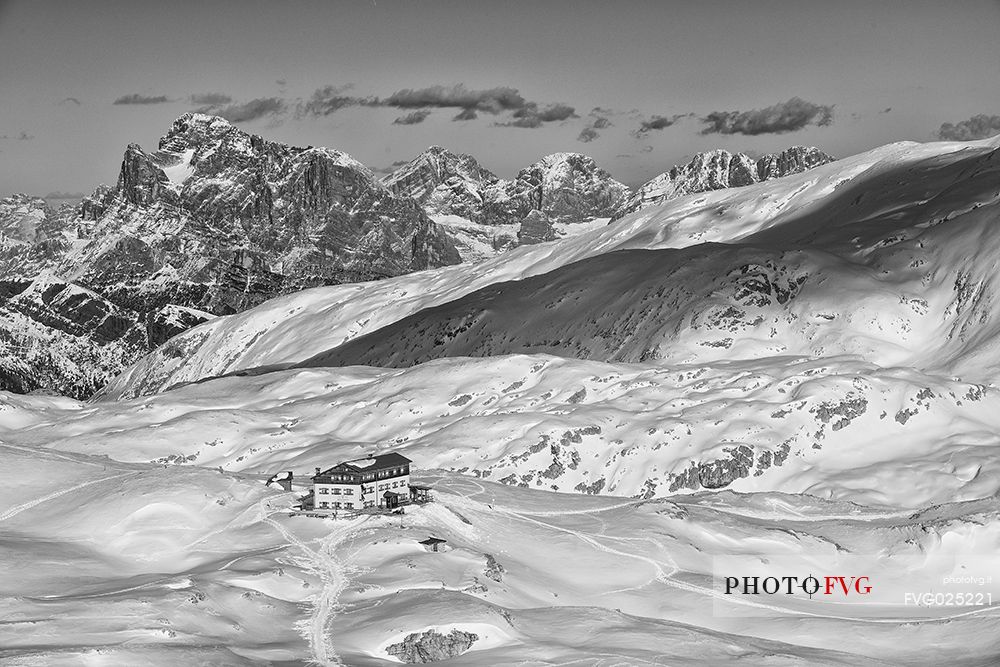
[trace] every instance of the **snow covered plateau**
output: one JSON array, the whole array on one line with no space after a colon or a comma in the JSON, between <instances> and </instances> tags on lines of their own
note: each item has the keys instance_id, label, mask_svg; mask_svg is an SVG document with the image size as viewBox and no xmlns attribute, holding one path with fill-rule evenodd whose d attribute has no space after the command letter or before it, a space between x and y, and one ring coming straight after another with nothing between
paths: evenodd
<instances>
[{"instance_id":1,"label":"snow covered plateau","mask_svg":"<svg viewBox=\"0 0 1000 667\"><path fill-rule=\"evenodd\" d=\"M282 157L290 194L301 170L343 171L379 195L363 214L391 209L400 217L357 241L372 254L389 238L396 253L384 279L257 294L243 311L204 319L142 356L89 399L0 392L0 665L392 665L414 655L455 666L572 665L842 665L985 667L1000 664L1000 594L982 583L992 603L933 604L953 575L1000 578L1000 142L898 143L834 161L809 155L807 168L720 189L679 188L669 178L631 198L614 183L551 201L551 239L517 244L518 226L489 216L527 195L520 184L554 178L549 167L503 183L464 156L453 168L437 148L382 186L341 153L286 153L215 126L221 147ZM320 518L291 513L315 469L391 450L413 459L412 480L431 487L434 501L391 513ZM162 232L169 201L198 177L186 143L149 158L135 152L135 184L106 200L99 225L153 205ZM793 575L790 562L811 575L867 575L871 597L730 594L722 576ZM91 241L65 251L97 272L103 256ZM45 218L24 202L11 238ZM284 469L295 473L291 492L264 483ZM212 278L205 292L232 301L228 283ZM282 248L284 260L313 242L304 236ZM398 228L427 245L414 260L415 242L398 244ZM419 544L430 536L447 541L440 552ZM434 205L427 211L401 204L403 196ZM578 204L590 212L575 225L567 218ZM155 189L156 203L125 200ZM346 258L323 271L355 270ZM325 190L307 178L303 196ZM512 240L497 254L496 235ZM617 217L610 205L635 207Z\"/></svg>"}]
</instances>

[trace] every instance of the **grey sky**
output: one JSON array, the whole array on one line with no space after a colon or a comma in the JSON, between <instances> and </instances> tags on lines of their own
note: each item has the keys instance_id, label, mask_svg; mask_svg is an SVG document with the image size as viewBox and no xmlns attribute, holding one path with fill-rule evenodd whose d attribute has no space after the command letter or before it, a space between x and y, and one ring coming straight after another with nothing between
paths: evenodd
<instances>
[{"instance_id":1,"label":"grey sky","mask_svg":"<svg viewBox=\"0 0 1000 667\"><path fill-rule=\"evenodd\" d=\"M17 1L0 3L0 149L0 192L90 191L100 182L114 182L125 145L133 141L151 149L177 115L203 106L231 114L243 129L292 144L336 146L376 169L409 158L433 143L471 154L503 177L553 151L584 151L623 182L639 183L698 151L717 147L759 153L807 143L839 156L898 140L932 140L942 124L1000 114L1000 39L1000 2L787 1L673 2L375 0L271 2ZM456 90L514 89L522 104L472 108L442 104L404 106L399 91ZM331 113L301 112L317 90L329 87L338 98ZM785 123L794 131L773 133Z\"/></svg>"}]
</instances>

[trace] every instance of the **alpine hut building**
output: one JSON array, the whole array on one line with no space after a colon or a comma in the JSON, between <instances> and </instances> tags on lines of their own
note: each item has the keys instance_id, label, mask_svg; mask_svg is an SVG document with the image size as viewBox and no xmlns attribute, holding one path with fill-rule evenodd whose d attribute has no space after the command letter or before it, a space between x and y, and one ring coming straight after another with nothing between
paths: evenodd
<instances>
[{"instance_id":1,"label":"alpine hut building","mask_svg":"<svg viewBox=\"0 0 1000 667\"><path fill-rule=\"evenodd\" d=\"M316 474L312 477L314 509L336 509L354 510L374 508L391 509L409 501L411 492L409 485L411 460L394 452L340 463L326 470L316 469Z\"/></svg>"}]
</instances>

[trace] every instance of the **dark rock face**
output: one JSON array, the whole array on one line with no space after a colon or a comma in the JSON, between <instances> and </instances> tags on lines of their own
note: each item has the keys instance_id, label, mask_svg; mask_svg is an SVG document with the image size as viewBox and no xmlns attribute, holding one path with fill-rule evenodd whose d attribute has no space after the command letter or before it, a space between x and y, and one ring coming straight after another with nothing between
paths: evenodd
<instances>
[{"instance_id":1,"label":"dark rock face","mask_svg":"<svg viewBox=\"0 0 1000 667\"><path fill-rule=\"evenodd\" d=\"M43 388L78 398L89 396L107 381L109 372L118 370L123 360L131 360L148 350L150 345L142 314L120 307L96 293L76 285L43 275L33 280L17 279L0 279L0 389L23 393Z\"/></svg>"},{"instance_id":2,"label":"dark rock face","mask_svg":"<svg viewBox=\"0 0 1000 667\"><path fill-rule=\"evenodd\" d=\"M213 315L173 304L169 304L157 311L147 314L146 325L149 347L156 347L178 334L211 319Z\"/></svg>"},{"instance_id":3,"label":"dark rock face","mask_svg":"<svg viewBox=\"0 0 1000 667\"><path fill-rule=\"evenodd\" d=\"M835 160L825 153L813 147L794 146L778 154L771 154L761 157L756 163L756 172L758 181L768 180L802 172Z\"/></svg>"},{"instance_id":4,"label":"dark rock face","mask_svg":"<svg viewBox=\"0 0 1000 667\"><path fill-rule=\"evenodd\" d=\"M154 346L209 317L241 311L281 294L315 286L377 279L461 261L456 249L413 199L397 196L360 163L338 150L289 147L242 132L223 119L200 114L186 114L177 120L152 154L131 143L126 149L116 187L101 186L77 207L53 212L42 200L21 195L0 201L0 265L8 293L20 284L31 285L42 275L43 291L26 289L0 304L0 339L16 340L19 350L29 343L64 341L17 361L18 368L0 377L0 389L26 391L45 386L83 398ZM61 297L48 291L56 283L70 296ZM40 370L55 365L59 372Z\"/></svg>"},{"instance_id":5,"label":"dark rock face","mask_svg":"<svg viewBox=\"0 0 1000 667\"><path fill-rule=\"evenodd\" d=\"M755 161L741 153L732 154L724 150L716 150L696 155L688 164L676 166L651 180L639 188L614 214L615 219L649 206L657 205L684 195L732 187L740 187L801 172L834 161L832 157L815 148L796 146L777 154L767 154Z\"/></svg>"},{"instance_id":6,"label":"dark rock face","mask_svg":"<svg viewBox=\"0 0 1000 667\"><path fill-rule=\"evenodd\" d=\"M552 240L556 238L556 235L549 217L543 212L537 209L531 211L522 219L518 234L518 239L520 244L533 244Z\"/></svg>"},{"instance_id":7,"label":"dark rock face","mask_svg":"<svg viewBox=\"0 0 1000 667\"><path fill-rule=\"evenodd\" d=\"M443 661L461 654L468 650L479 637L474 633L457 630L453 630L446 635L431 630L421 633L414 633L409 635L401 642L387 646L386 651L406 664L421 664L425 663Z\"/></svg>"}]
</instances>

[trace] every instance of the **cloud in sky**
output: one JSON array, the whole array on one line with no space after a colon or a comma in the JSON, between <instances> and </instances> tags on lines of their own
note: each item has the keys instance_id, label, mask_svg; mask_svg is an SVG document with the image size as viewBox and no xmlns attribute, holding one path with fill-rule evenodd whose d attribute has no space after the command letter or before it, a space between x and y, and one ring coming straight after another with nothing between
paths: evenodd
<instances>
[{"instance_id":1,"label":"cloud in sky","mask_svg":"<svg viewBox=\"0 0 1000 667\"><path fill-rule=\"evenodd\" d=\"M793 97L785 102L781 102L765 108L746 111L714 111L700 119L706 126L701 131L702 135L715 134L739 134L746 135L777 134L799 130L811 124L818 126L826 126L832 124L833 114L833 106L816 104L797 97Z\"/></svg>"},{"instance_id":2,"label":"cloud in sky","mask_svg":"<svg viewBox=\"0 0 1000 667\"><path fill-rule=\"evenodd\" d=\"M58 103L59 105L72 104L79 107L82 103L78 98L72 97L66 97Z\"/></svg>"},{"instance_id":3,"label":"cloud in sky","mask_svg":"<svg viewBox=\"0 0 1000 667\"><path fill-rule=\"evenodd\" d=\"M189 100L194 104L203 105L207 107L215 107L228 104L232 102L232 98L227 94L216 92L208 92L210 93L192 94Z\"/></svg>"},{"instance_id":4,"label":"cloud in sky","mask_svg":"<svg viewBox=\"0 0 1000 667\"><path fill-rule=\"evenodd\" d=\"M674 125L677 121L686 116L683 114L677 114L669 117L660 115L654 115L648 119L641 120L638 128L632 131L632 135L637 138L644 138L649 132L662 130Z\"/></svg>"},{"instance_id":5,"label":"cloud in sky","mask_svg":"<svg viewBox=\"0 0 1000 667\"><path fill-rule=\"evenodd\" d=\"M412 125L422 123L431 113L431 111L426 109L419 109L400 117L396 118L393 122L394 124L403 125Z\"/></svg>"},{"instance_id":6,"label":"cloud in sky","mask_svg":"<svg viewBox=\"0 0 1000 667\"><path fill-rule=\"evenodd\" d=\"M614 113L612 110L599 107L594 107L588 115L590 120L577 137L577 141L584 143L588 143L595 140L601 136L598 131L613 126L608 116Z\"/></svg>"},{"instance_id":7,"label":"cloud in sky","mask_svg":"<svg viewBox=\"0 0 1000 667\"><path fill-rule=\"evenodd\" d=\"M993 115L979 114L968 119L955 124L949 123L942 124L937 133L939 140L968 141L987 138L1000 133L1000 115Z\"/></svg>"},{"instance_id":8,"label":"cloud in sky","mask_svg":"<svg viewBox=\"0 0 1000 667\"><path fill-rule=\"evenodd\" d=\"M531 103L525 100L516 89L509 87L498 87L482 90L468 89L462 83L451 86L438 85L417 89L405 89L398 91L381 101L381 105L403 108L421 108L425 107L470 109L495 114L505 111L523 110Z\"/></svg>"},{"instance_id":9,"label":"cloud in sky","mask_svg":"<svg viewBox=\"0 0 1000 667\"><path fill-rule=\"evenodd\" d=\"M246 122L256 120L268 116L273 116L284 112L287 106L283 99L273 97L257 98L241 104L232 104L217 110L216 114L232 122Z\"/></svg>"},{"instance_id":10,"label":"cloud in sky","mask_svg":"<svg viewBox=\"0 0 1000 667\"><path fill-rule=\"evenodd\" d=\"M113 105L144 105L165 103L170 101L167 97L162 95L158 96L146 96L135 93L127 95L124 95L114 100Z\"/></svg>"},{"instance_id":11,"label":"cloud in sky","mask_svg":"<svg viewBox=\"0 0 1000 667\"><path fill-rule=\"evenodd\" d=\"M318 116L325 116L345 108L356 106L374 106L379 101L375 98L363 98L346 94L353 86L350 84L342 86L327 85L315 91L309 100L299 104L296 115L303 116L309 115Z\"/></svg>"},{"instance_id":12,"label":"cloud in sky","mask_svg":"<svg viewBox=\"0 0 1000 667\"><path fill-rule=\"evenodd\" d=\"M501 126L516 127L533 129L541 127L543 123L561 121L577 117L573 106L562 104L554 104L540 110L535 102L530 102L513 112L514 121L495 124Z\"/></svg>"},{"instance_id":13,"label":"cloud in sky","mask_svg":"<svg viewBox=\"0 0 1000 667\"><path fill-rule=\"evenodd\" d=\"M362 97L349 94L350 86L336 86L330 85L317 89L307 101L299 104L298 115L325 116L345 108L358 106L387 107L406 110L457 109L458 113L451 119L456 121L473 120L481 113L496 115L508 112L512 113L513 121L496 124L504 126L536 128L547 122L560 121L575 116L574 108L564 104L552 104L543 108L536 102L526 100L517 89L509 87L497 87L479 90L468 88L463 83L450 86L438 85L421 88L410 88L399 90L384 98L372 96ZM428 115L418 116L409 114L399 118L412 120L401 124L412 124L423 121Z\"/></svg>"},{"instance_id":14,"label":"cloud in sky","mask_svg":"<svg viewBox=\"0 0 1000 667\"><path fill-rule=\"evenodd\" d=\"M35 135L31 135L24 131L20 131L16 136L4 135L0 135L0 139L7 140L25 141L29 141L35 139Z\"/></svg>"}]
</instances>

